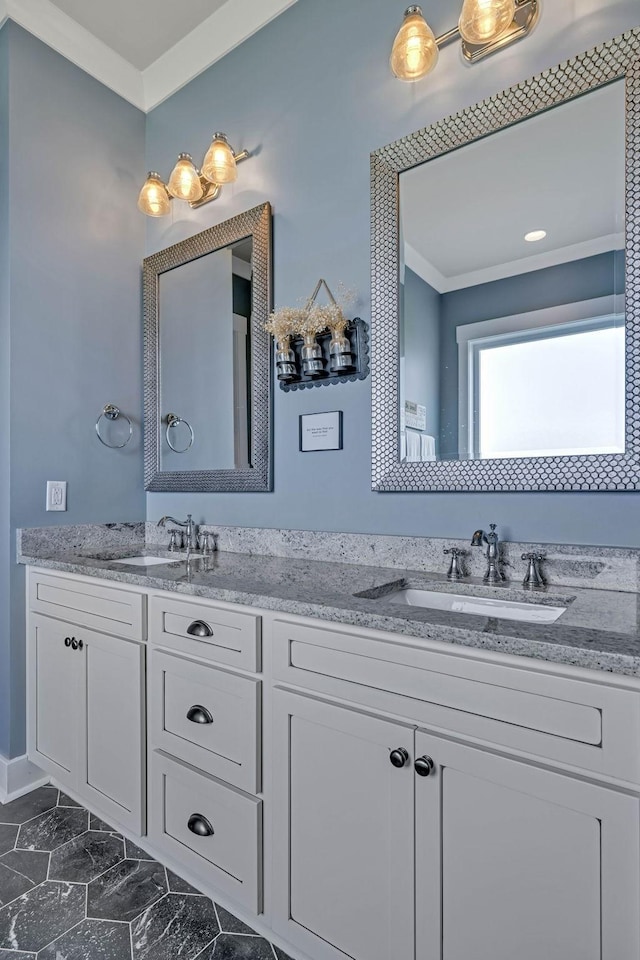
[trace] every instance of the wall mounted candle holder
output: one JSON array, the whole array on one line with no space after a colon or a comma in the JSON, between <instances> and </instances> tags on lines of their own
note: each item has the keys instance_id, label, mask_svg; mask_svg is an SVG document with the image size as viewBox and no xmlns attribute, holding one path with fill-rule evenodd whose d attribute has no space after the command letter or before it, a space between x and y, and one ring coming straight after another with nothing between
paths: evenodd
<instances>
[{"instance_id":1,"label":"wall mounted candle holder","mask_svg":"<svg viewBox=\"0 0 640 960\"><path fill-rule=\"evenodd\" d=\"M293 356L292 364L296 373L286 380L279 379L280 389L286 392L366 379L369 373L369 337L366 323L359 317L348 322L344 336L349 345L350 364L339 371L335 369L336 352L331 352L333 336L329 330L316 335L316 340L321 352L324 373L311 375L303 371L303 360L304 338L300 336L290 337L289 348ZM344 358L344 352L337 355ZM332 359L334 368L332 371Z\"/></svg>"}]
</instances>

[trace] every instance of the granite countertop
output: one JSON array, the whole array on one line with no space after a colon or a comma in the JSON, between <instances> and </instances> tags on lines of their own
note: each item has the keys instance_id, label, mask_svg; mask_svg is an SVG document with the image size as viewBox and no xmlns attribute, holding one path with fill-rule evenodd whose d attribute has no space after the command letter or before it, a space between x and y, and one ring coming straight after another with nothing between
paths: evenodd
<instances>
[{"instance_id":1,"label":"granite countertop","mask_svg":"<svg viewBox=\"0 0 640 960\"><path fill-rule=\"evenodd\" d=\"M640 676L639 593L557 586L535 594L524 592L518 584L490 587L473 578L451 585L442 575L383 567L218 551L209 557L192 556L192 561L141 567L113 563L120 557L164 554L142 542L122 550L86 550L49 544L41 550L19 553L18 562L136 586L239 604L348 625L394 632L403 635L631 676ZM406 606L391 600L382 587L392 584L533 603L568 607L555 623L528 623L477 615ZM165 554L168 561L177 554Z\"/></svg>"}]
</instances>

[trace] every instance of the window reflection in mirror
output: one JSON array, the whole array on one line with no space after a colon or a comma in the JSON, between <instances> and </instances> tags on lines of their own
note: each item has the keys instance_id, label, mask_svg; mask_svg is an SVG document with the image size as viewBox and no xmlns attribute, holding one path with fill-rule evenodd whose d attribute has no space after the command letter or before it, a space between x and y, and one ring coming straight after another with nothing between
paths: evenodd
<instances>
[{"instance_id":1,"label":"window reflection in mirror","mask_svg":"<svg viewBox=\"0 0 640 960\"><path fill-rule=\"evenodd\" d=\"M159 277L160 405L162 422L160 434L161 466L162 471L245 469L250 466L250 361L252 241L249 237L163 273ZM173 451L167 442L167 418L171 413L183 421L169 428L169 440L179 453ZM190 445L190 426L193 431L193 440Z\"/></svg>"},{"instance_id":2,"label":"window reflection in mirror","mask_svg":"<svg viewBox=\"0 0 640 960\"><path fill-rule=\"evenodd\" d=\"M457 460L624 452L624 197L625 113L623 81L618 81L400 174L401 252L400 301L400 456L407 461Z\"/></svg>"}]
</instances>

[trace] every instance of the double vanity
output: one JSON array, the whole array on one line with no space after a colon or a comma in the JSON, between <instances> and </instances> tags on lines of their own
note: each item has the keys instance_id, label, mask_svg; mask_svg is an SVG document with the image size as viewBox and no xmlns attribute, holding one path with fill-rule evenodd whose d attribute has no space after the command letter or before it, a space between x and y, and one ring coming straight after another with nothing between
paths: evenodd
<instances>
[{"instance_id":1,"label":"double vanity","mask_svg":"<svg viewBox=\"0 0 640 960\"><path fill-rule=\"evenodd\" d=\"M630 960L640 952L640 663L637 613L637 552L551 547L546 564L552 584L545 592L525 593L518 580L491 587L482 583L482 556L474 561L480 574L454 584L430 570L431 558L442 554L443 542L424 540L421 569L403 570L403 558L418 555L420 540L318 534L315 548L328 562L300 559L316 535L220 528L221 550L208 556L167 553L152 524L114 528L48 528L21 532L19 555L28 568L29 757L72 796L147 848L159 859L301 960L411 960L415 957ZM519 556L525 545L503 544L504 557ZM410 604L414 590L430 605ZM360 562L336 562L342 554Z\"/></svg>"},{"instance_id":2,"label":"double vanity","mask_svg":"<svg viewBox=\"0 0 640 960\"><path fill-rule=\"evenodd\" d=\"M28 571L28 757L69 794L298 960L637 960L640 955L640 661L638 550L500 543L493 527L460 541L217 527L199 532L184 520L185 553L167 523L22 530L17 555ZM372 488L379 493L378 529L410 524L406 498L385 502L385 493L474 493L485 511L495 494L640 490L640 242L640 199L636 186L640 181L640 33L640 28L375 152L371 157L372 248L371 376ZM271 312L271 206L263 204L147 258L144 264L145 374L145 488L152 493L266 494L273 490L272 407L273 348L263 324ZM317 471L290 470L298 498L344 491L351 478L337 447ZM277 497L262 501L268 518L286 516L288 489L281 479ZM343 384L326 387L349 419ZM500 170L501 201L473 184L494 182ZM297 423L294 392L280 430ZM432 518L445 501L427 498Z\"/></svg>"}]
</instances>

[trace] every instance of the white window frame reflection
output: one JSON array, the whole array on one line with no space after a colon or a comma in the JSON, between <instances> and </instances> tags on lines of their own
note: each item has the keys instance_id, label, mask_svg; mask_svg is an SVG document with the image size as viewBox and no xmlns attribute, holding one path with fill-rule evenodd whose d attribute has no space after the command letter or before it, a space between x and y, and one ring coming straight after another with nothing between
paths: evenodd
<instances>
[{"instance_id":1,"label":"white window frame reflection","mask_svg":"<svg viewBox=\"0 0 640 960\"><path fill-rule=\"evenodd\" d=\"M480 419L477 415L479 404L479 357L482 350L493 347L574 334L594 330L625 326L624 295L616 295L475 323L463 325L457 328L459 395L458 417L459 459L478 459L480 443ZM514 456L525 457L533 454L523 452Z\"/></svg>"}]
</instances>

